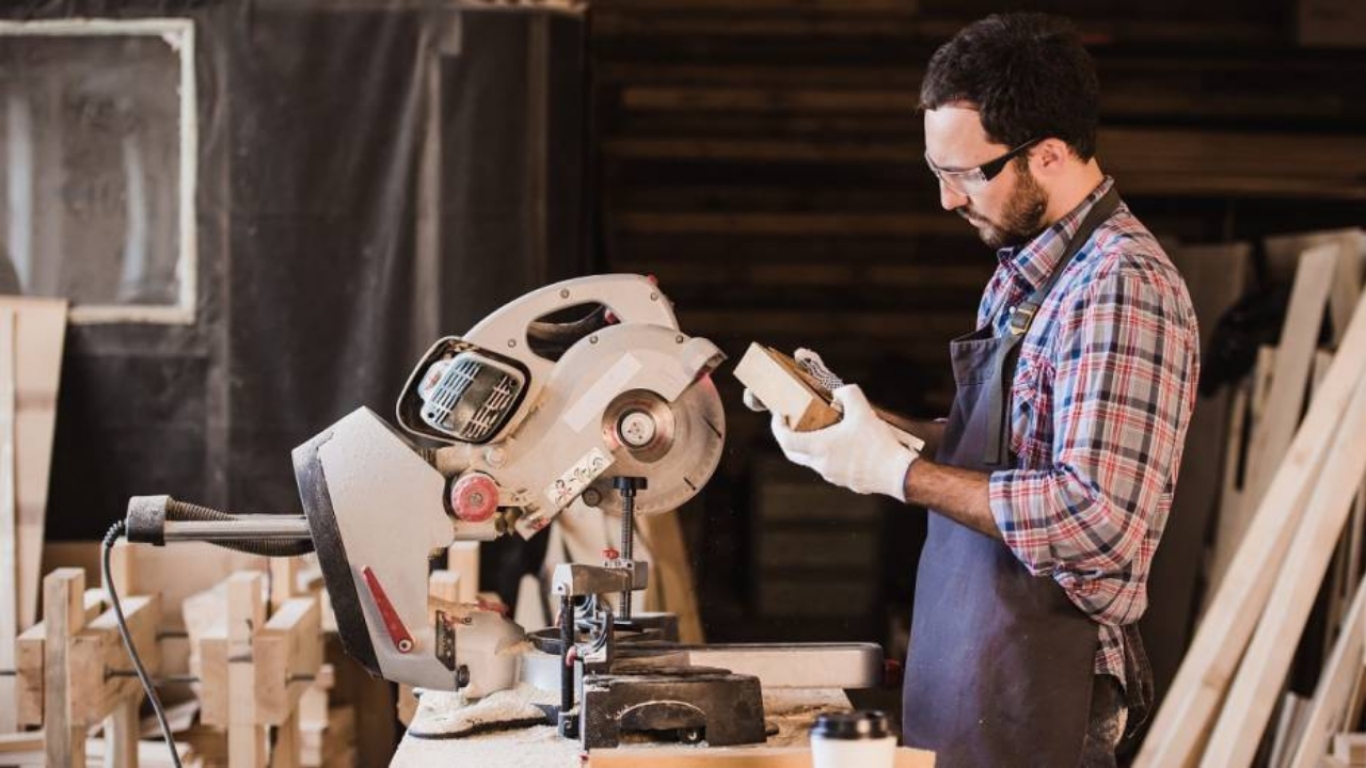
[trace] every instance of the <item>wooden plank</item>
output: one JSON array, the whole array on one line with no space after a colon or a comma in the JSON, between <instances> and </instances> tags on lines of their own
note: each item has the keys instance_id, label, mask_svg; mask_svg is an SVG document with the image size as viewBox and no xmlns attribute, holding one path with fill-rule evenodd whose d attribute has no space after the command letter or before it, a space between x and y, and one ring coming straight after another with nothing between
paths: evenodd
<instances>
[{"instance_id":1,"label":"wooden plank","mask_svg":"<svg viewBox=\"0 0 1366 768\"><path fill-rule=\"evenodd\" d=\"M261 573L237 573L228 578L227 668L228 744L229 768L263 768L266 764L266 730L259 724L252 647L254 630L262 626L265 620L264 578Z\"/></svg>"},{"instance_id":2,"label":"wooden plank","mask_svg":"<svg viewBox=\"0 0 1366 768\"><path fill-rule=\"evenodd\" d=\"M48 766L84 765L85 761L85 729L73 719L74 698L80 693L71 687L69 655L72 637L82 629L85 622L83 599L85 588L85 574L80 569L57 569L44 579L44 620L46 627L44 647L44 747Z\"/></svg>"},{"instance_id":3,"label":"wooden plank","mask_svg":"<svg viewBox=\"0 0 1366 768\"><path fill-rule=\"evenodd\" d=\"M1342 631L1328 657L1311 701L1306 723L1298 743L1293 751L1290 763L1291 768L1315 768L1318 761L1327 752L1333 735L1346 727L1352 694L1363 668L1363 657L1366 652L1366 590L1358 586Z\"/></svg>"},{"instance_id":4,"label":"wooden plank","mask_svg":"<svg viewBox=\"0 0 1366 768\"><path fill-rule=\"evenodd\" d=\"M1239 384L1234 396L1232 422L1223 459L1224 464L1223 481L1218 505L1215 534L1209 563L1206 569L1205 609L1214 597L1222 569L1226 569L1230 551L1236 549L1232 544L1241 517L1249 506L1248 497L1249 489L1247 463L1250 459L1252 437L1266 409L1276 351L1275 347L1263 346L1258 348L1254 367L1248 378Z\"/></svg>"},{"instance_id":5,"label":"wooden plank","mask_svg":"<svg viewBox=\"0 0 1366 768\"><path fill-rule=\"evenodd\" d=\"M699 644L705 641L704 630L700 615L691 560L689 556L679 515L674 514L644 516L638 520L638 529L653 557L653 578L658 580L659 605L657 610L675 614L678 618L680 643Z\"/></svg>"},{"instance_id":6,"label":"wooden plank","mask_svg":"<svg viewBox=\"0 0 1366 768\"><path fill-rule=\"evenodd\" d=\"M128 697L116 704L113 711L104 722L104 765L108 768L137 768L138 762L140 724L139 719L139 705L142 696L140 687L138 693Z\"/></svg>"},{"instance_id":7,"label":"wooden plank","mask_svg":"<svg viewBox=\"0 0 1366 768\"><path fill-rule=\"evenodd\" d=\"M16 642L18 635L18 585L19 581L14 449L15 445L15 318L12 309L0 306L0 669L15 669ZM16 709L10 704L16 701L17 692L15 678L0 676L0 734L13 733L17 728Z\"/></svg>"},{"instance_id":8,"label":"wooden plank","mask_svg":"<svg viewBox=\"0 0 1366 768\"><path fill-rule=\"evenodd\" d=\"M1304 493L1317 476L1330 442L1325 436L1333 434L1366 367L1366 301L1356 308L1342 345L1285 457L1275 474L1220 585L1135 762L1134 766L1186 766L1193 762L1270 593L1289 543L1289 535L1300 521Z\"/></svg>"},{"instance_id":9,"label":"wooden plank","mask_svg":"<svg viewBox=\"0 0 1366 768\"><path fill-rule=\"evenodd\" d=\"M1226 517L1222 517L1211 575L1211 584L1217 584L1224 574L1243 536L1250 518L1265 494L1275 470L1288 450L1301 414L1310 370L1324 316L1330 286L1337 269L1340 248L1335 244L1314 247L1301 257L1278 345L1267 406L1252 434L1243 498L1239 506Z\"/></svg>"},{"instance_id":10,"label":"wooden plank","mask_svg":"<svg viewBox=\"0 0 1366 768\"><path fill-rule=\"evenodd\" d=\"M1366 471L1366 441L1359 438L1366 429L1366 381L1360 382L1339 428L1318 436L1327 443L1328 434L1333 434L1332 445L1288 552L1258 626L1245 655L1213 733L1202 766L1249 766L1274 704L1275 695L1283 683L1332 554L1350 510L1352 499Z\"/></svg>"},{"instance_id":11,"label":"wooden plank","mask_svg":"<svg viewBox=\"0 0 1366 768\"><path fill-rule=\"evenodd\" d=\"M1338 345L1361 292L1363 269L1363 260L1366 256L1366 230L1352 228L1269 237L1265 241L1266 262L1272 277L1292 274L1300 254L1316 246L1337 243L1340 248L1340 258L1330 294L1329 304L1334 346Z\"/></svg>"},{"instance_id":12,"label":"wooden plank","mask_svg":"<svg viewBox=\"0 0 1366 768\"><path fill-rule=\"evenodd\" d=\"M37 620L42 547L55 424L58 385L64 344L68 303L64 300L43 299L24 297L0 297L0 306L12 310L16 316L15 417L15 484L17 513L19 580L19 629L27 628Z\"/></svg>"},{"instance_id":13,"label":"wooden plank","mask_svg":"<svg viewBox=\"0 0 1366 768\"><path fill-rule=\"evenodd\" d=\"M1267 765L1271 768L1285 768L1294 744L1298 741L1303 730L1307 714L1309 703L1305 698L1291 691L1284 691L1278 695L1280 706L1269 759Z\"/></svg>"}]
</instances>

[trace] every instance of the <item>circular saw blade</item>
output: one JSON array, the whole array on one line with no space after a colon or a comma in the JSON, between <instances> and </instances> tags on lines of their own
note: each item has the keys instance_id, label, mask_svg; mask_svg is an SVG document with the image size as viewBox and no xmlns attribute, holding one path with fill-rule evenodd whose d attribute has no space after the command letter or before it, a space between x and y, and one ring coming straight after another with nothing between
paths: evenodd
<instances>
[{"instance_id":1,"label":"circular saw blade","mask_svg":"<svg viewBox=\"0 0 1366 768\"><path fill-rule=\"evenodd\" d=\"M692 498L709 480L720 462L724 446L725 430L724 410L716 387L709 377L702 377L667 406L672 413L674 434L668 451L653 461L642 461L625 448L619 447L613 452L614 463L606 473L591 485L600 495L599 510L620 516L622 508L621 495L612 485L612 478L618 476L639 476L647 479L648 487L636 495L635 510L637 515L650 515L674 510ZM583 504L581 497L575 504Z\"/></svg>"}]
</instances>

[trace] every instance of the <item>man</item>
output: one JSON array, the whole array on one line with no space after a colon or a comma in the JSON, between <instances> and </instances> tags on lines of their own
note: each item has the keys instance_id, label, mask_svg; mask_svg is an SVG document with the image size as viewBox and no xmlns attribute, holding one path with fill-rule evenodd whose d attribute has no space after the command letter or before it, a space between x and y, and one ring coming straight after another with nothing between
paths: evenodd
<instances>
[{"instance_id":1,"label":"man","mask_svg":"<svg viewBox=\"0 0 1366 768\"><path fill-rule=\"evenodd\" d=\"M823 431L796 433L776 417L772 429L787 457L858 493L879 493L932 510L918 578L904 693L903 737L907 744L937 751L940 766L1111 765L1127 720L1134 725L1151 692L1150 676L1134 624L1146 608L1146 579L1170 506L1199 371L1196 320L1184 283L1153 236L1123 204L1095 158L1098 88L1093 63L1070 24L1040 15L996 15L966 27L933 55L921 91L928 165L939 181L942 206L969 221L1000 261L979 305L978 330L953 342L950 352L958 391L947 421L910 423L909 430L927 440L923 455L902 446L855 385L835 390L844 419Z\"/></svg>"}]
</instances>

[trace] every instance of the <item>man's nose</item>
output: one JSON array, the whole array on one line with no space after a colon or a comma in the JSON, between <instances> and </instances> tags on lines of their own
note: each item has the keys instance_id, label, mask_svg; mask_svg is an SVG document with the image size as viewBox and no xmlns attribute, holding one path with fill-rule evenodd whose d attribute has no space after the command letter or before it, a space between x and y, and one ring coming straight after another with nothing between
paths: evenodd
<instances>
[{"instance_id":1,"label":"man's nose","mask_svg":"<svg viewBox=\"0 0 1366 768\"><path fill-rule=\"evenodd\" d=\"M940 182L940 194L941 206L947 211L952 211L967 204L968 200L967 196L950 188L947 184Z\"/></svg>"}]
</instances>

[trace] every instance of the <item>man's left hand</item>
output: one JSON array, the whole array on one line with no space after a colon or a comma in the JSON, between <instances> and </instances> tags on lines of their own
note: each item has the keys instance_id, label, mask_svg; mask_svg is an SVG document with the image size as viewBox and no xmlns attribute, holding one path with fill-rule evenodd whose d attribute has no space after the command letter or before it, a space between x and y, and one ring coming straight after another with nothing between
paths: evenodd
<instances>
[{"instance_id":1,"label":"man's left hand","mask_svg":"<svg viewBox=\"0 0 1366 768\"><path fill-rule=\"evenodd\" d=\"M829 482L863 494L880 493L905 502L905 479L908 469L920 454L903 445L897 440L891 427L878 417L858 385L846 385L832 392L836 407L844 412L841 421L824 429L808 432L795 432L788 427L782 417L775 414L771 426L775 438L790 461L813 469Z\"/></svg>"}]
</instances>

